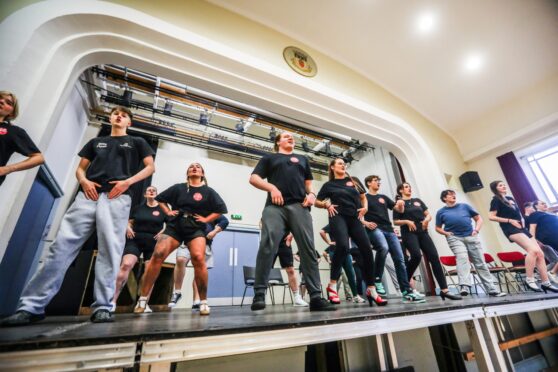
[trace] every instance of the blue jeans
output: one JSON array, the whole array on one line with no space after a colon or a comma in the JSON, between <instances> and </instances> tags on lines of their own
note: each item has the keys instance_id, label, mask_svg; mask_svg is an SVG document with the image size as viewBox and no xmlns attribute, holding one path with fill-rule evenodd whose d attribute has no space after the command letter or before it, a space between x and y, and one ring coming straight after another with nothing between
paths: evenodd
<instances>
[{"instance_id":1,"label":"blue jeans","mask_svg":"<svg viewBox=\"0 0 558 372\"><path fill-rule=\"evenodd\" d=\"M376 271L377 282L380 282L383 274L385 263L385 258L388 252L391 256L394 264L399 284L401 291L406 291L411 290L405 265L402 247L397 236L394 232L390 232L384 231L379 228L372 230L367 229L367 233L371 243L377 252L376 257L376 263L381 259L379 258L383 256L381 270Z\"/></svg>"}]
</instances>

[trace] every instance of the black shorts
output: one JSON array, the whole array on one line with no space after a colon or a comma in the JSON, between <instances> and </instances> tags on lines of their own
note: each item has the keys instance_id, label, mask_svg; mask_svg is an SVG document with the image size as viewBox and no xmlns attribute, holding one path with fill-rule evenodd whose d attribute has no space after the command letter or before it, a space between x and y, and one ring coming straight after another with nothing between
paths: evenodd
<instances>
[{"instance_id":1,"label":"black shorts","mask_svg":"<svg viewBox=\"0 0 558 372\"><path fill-rule=\"evenodd\" d=\"M529 231L525 228L518 228L510 224L506 224L503 226L501 226L503 232L510 242L514 242L510 239L510 235L521 233L527 235L530 239L532 236Z\"/></svg>"},{"instance_id":2,"label":"black shorts","mask_svg":"<svg viewBox=\"0 0 558 372\"><path fill-rule=\"evenodd\" d=\"M282 240L277 253L273 261L272 267L274 266L278 256L281 268L293 267L294 265L294 260L293 255L292 248L288 246L284 243L284 240Z\"/></svg>"},{"instance_id":3,"label":"black shorts","mask_svg":"<svg viewBox=\"0 0 558 372\"><path fill-rule=\"evenodd\" d=\"M179 242L179 244L187 244L192 240L199 237L205 237L205 224L195 221L193 217L191 216L186 217L182 216L178 216L170 222L167 225L163 233L173 238Z\"/></svg>"},{"instance_id":4,"label":"black shorts","mask_svg":"<svg viewBox=\"0 0 558 372\"><path fill-rule=\"evenodd\" d=\"M127 239L123 254L123 255L132 254L139 258L142 253L145 261L149 260L153 254L155 246L157 242L154 238L154 234L144 233L136 233L135 238L133 239Z\"/></svg>"}]
</instances>

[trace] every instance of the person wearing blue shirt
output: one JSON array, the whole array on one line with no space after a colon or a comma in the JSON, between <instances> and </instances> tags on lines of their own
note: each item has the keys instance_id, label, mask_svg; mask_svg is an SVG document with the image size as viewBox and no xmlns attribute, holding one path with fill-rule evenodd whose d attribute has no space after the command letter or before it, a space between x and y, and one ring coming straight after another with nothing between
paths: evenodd
<instances>
[{"instance_id":1,"label":"person wearing blue shirt","mask_svg":"<svg viewBox=\"0 0 558 372\"><path fill-rule=\"evenodd\" d=\"M447 205L436 212L436 231L446 237L449 247L456 256L457 266L457 272L459 280L461 295L465 296L469 294L469 290L471 286L471 268L470 261L474 266L477 273L480 278L485 290L489 295L498 297L507 295L503 292L498 292L494 285L494 279L490 272L484 259L484 254L478 234L483 223L482 219L476 210L466 203L457 203L456 193L452 190L443 190L439 199ZM471 220L474 220L475 224L474 229Z\"/></svg>"}]
</instances>

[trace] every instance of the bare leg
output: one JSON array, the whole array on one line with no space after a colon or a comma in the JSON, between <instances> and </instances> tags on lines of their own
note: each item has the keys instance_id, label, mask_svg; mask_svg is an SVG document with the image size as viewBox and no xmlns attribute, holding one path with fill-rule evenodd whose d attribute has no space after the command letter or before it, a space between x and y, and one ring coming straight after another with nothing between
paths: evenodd
<instances>
[{"instance_id":1,"label":"bare leg","mask_svg":"<svg viewBox=\"0 0 558 372\"><path fill-rule=\"evenodd\" d=\"M194 303L199 303L200 301L200 295L197 286L195 278L194 279L192 283L193 295L193 299Z\"/></svg>"},{"instance_id":2,"label":"bare leg","mask_svg":"<svg viewBox=\"0 0 558 372\"><path fill-rule=\"evenodd\" d=\"M174 287L175 291L179 291L181 290L184 279L186 272L186 265L187 265L189 261L187 258L183 257L177 257L176 260L176 264L174 270Z\"/></svg>"},{"instance_id":3,"label":"bare leg","mask_svg":"<svg viewBox=\"0 0 558 372\"><path fill-rule=\"evenodd\" d=\"M547 282L548 278L545 260L544 259L544 255L538 244L534 238L530 238L526 235L522 233L510 235L510 239L516 243L526 251L527 255L525 259L526 272L527 278L533 278L534 274L534 269L536 265L543 282Z\"/></svg>"},{"instance_id":4,"label":"bare leg","mask_svg":"<svg viewBox=\"0 0 558 372\"><path fill-rule=\"evenodd\" d=\"M130 272L138 261L138 257L132 254L127 254L123 256L120 267L120 270L117 276L116 282L115 293L113 298L113 302L116 303L119 296L124 285L127 281Z\"/></svg>"},{"instance_id":5,"label":"bare leg","mask_svg":"<svg viewBox=\"0 0 558 372\"><path fill-rule=\"evenodd\" d=\"M205 251L206 241L205 237L199 237L190 241L188 244L194 269L195 280L199 292L199 296L201 300L207 300L207 294L208 276L207 267L205 261Z\"/></svg>"},{"instance_id":6,"label":"bare leg","mask_svg":"<svg viewBox=\"0 0 558 372\"><path fill-rule=\"evenodd\" d=\"M288 278L289 286L292 292L295 293L298 291L298 283L294 267L290 266L292 267L289 267L285 268Z\"/></svg>"},{"instance_id":7,"label":"bare leg","mask_svg":"<svg viewBox=\"0 0 558 372\"><path fill-rule=\"evenodd\" d=\"M158 241L156 245L155 250L151 259L148 263L142 279L142 284L140 293L142 297L147 297L151 291L154 284L160 272L163 263L170 253L177 249L180 244L177 240L167 235L163 234Z\"/></svg>"}]
</instances>

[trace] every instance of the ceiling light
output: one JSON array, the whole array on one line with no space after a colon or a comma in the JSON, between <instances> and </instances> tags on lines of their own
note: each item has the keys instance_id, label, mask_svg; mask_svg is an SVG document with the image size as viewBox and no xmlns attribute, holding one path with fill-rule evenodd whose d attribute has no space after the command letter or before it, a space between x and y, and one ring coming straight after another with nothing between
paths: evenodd
<instances>
[{"instance_id":1,"label":"ceiling light","mask_svg":"<svg viewBox=\"0 0 558 372\"><path fill-rule=\"evenodd\" d=\"M464 69L469 72L474 72L480 70L484 64L484 60L483 56L477 53L475 53L468 56L467 56L463 64Z\"/></svg>"},{"instance_id":2,"label":"ceiling light","mask_svg":"<svg viewBox=\"0 0 558 372\"><path fill-rule=\"evenodd\" d=\"M416 24L416 28L419 33L425 34L429 33L435 29L437 23L437 19L436 15L432 12L425 12L421 14L417 17Z\"/></svg>"}]
</instances>

